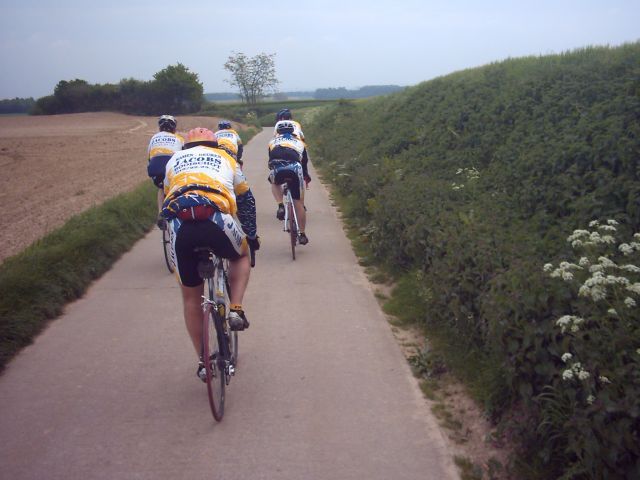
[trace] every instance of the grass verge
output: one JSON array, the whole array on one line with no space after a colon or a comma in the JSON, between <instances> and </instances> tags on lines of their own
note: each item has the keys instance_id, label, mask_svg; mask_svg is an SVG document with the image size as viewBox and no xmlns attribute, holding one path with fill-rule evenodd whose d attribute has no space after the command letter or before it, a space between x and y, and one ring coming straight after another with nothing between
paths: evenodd
<instances>
[{"instance_id":1,"label":"grass verge","mask_svg":"<svg viewBox=\"0 0 640 480\"><path fill-rule=\"evenodd\" d=\"M115 197L72 218L63 226L37 241L18 255L8 258L0 267L0 372L19 350L30 343L49 321L61 313L65 304L82 296L91 282L109 269L113 263L150 229L156 217L156 188L149 182L145 182L132 191Z\"/></svg>"}]
</instances>

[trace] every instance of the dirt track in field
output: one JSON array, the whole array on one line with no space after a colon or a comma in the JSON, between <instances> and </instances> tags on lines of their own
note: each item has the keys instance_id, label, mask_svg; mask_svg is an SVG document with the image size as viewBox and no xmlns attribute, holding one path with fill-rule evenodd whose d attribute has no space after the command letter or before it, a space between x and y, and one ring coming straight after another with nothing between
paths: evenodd
<instances>
[{"instance_id":1,"label":"dirt track in field","mask_svg":"<svg viewBox=\"0 0 640 480\"><path fill-rule=\"evenodd\" d=\"M47 233L65 223L70 217L119 193L129 191L146 179L146 150L150 136L157 131L157 117L141 117L112 113L85 113L77 114L46 116L0 116L0 206L0 261L17 253ZM185 131L196 126L215 128L218 119L211 117L187 117L177 117L179 131Z\"/></svg>"}]
</instances>

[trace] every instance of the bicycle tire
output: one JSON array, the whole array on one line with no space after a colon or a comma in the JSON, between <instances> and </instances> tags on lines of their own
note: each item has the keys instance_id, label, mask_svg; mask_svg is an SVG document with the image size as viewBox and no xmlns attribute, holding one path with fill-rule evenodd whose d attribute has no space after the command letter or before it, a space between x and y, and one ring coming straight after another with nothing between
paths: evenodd
<instances>
[{"instance_id":1,"label":"bicycle tire","mask_svg":"<svg viewBox=\"0 0 640 480\"><path fill-rule=\"evenodd\" d=\"M163 228L162 233L163 249L165 262L168 269L170 273L174 273L174 269L172 264L170 260L170 251L171 247L169 237L168 230Z\"/></svg>"},{"instance_id":2,"label":"bicycle tire","mask_svg":"<svg viewBox=\"0 0 640 480\"><path fill-rule=\"evenodd\" d=\"M295 249L297 241L297 228L294 215L294 209L293 204L291 201L288 205L289 211L289 228L292 254L292 258L295 262L296 258Z\"/></svg>"},{"instance_id":3,"label":"bicycle tire","mask_svg":"<svg viewBox=\"0 0 640 480\"><path fill-rule=\"evenodd\" d=\"M216 421L221 421L224 414L225 392L226 382L224 364L220 357L218 346L218 340L214 321L217 314L210 304L204 309L203 320L203 359L209 359L205 362L206 378L206 382L210 407L213 416Z\"/></svg>"}]
</instances>

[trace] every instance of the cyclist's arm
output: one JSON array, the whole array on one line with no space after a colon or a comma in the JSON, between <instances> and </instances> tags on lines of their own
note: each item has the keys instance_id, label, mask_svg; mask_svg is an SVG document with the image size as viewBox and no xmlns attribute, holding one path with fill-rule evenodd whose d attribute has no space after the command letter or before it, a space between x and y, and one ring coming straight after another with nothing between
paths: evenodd
<instances>
[{"instance_id":1,"label":"cyclist's arm","mask_svg":"<svg viewBox=\"0 0 640 480\"><path fill-rule=\"evenodd\" d=\"M257 235L256 212L256 208L255 199L251 191L248 183L239 167L237 167L234 177L234 191L236 195L237 213L237 217L245 234L251 239L255 239Z\"/></svg>"},{"instance_id":2,"label":"cyclist's arm","mask_svg":"<svg viewBox=\"0 0 640 480\"><path fill-rule=\"evenodd\" d=\"M309 176L308 169L308 158L307 149L305 148L302 155L302 159L301 162L303 170L303 175L305 179L309 179L309 181L311 177Z\"/></svg>"},{"instance_id":3,"label":"cyclist's arm","mask_svg":"<svg viewBox=\"0 0 640 480\"><path fill-rule=\"evenodd\" d=\"M243 146L241 142L238 145L237 155L237 159L240 160L242 158L243 150Z\"/></svg>"},{"instance_id":4,"label":"cyclist's arm","mask_svg":"<svg viewBox=\"0 0 640 480\"><path fill-rule=\"evenodd\" d=\"M237 195L236 199L237 207L237 216L243 230L248 237L252 239L257 237L256 210L255 199L250 189L247 189L244 193Z\"/></svg>"}]
</instances>

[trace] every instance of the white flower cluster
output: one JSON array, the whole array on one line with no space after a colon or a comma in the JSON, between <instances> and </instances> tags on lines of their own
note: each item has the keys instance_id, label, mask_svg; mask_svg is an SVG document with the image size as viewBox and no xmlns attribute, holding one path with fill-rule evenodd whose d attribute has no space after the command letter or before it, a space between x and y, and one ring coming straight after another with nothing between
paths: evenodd
<instances>
[{"instance_id":1,"label":"white flower cluster","mask_svg":"<svg viewBox=\"0 0 640 480\"><path fill-rule=\"evenodd\" d=\"M574 362L569 368L564 370L562 374L563 380L567 381L577 379L583 381L587 381L590 377L590 373L583 368L580 362Z\"/></svg>"},{"instance_id":2,"label":"white flower cluster","mask_svg":"<svg viewBox=\"0 0 640 480\"><path fill-rule=\"evenodd\" d=\"M567 240L574 248L584 246L593 246L603 244L611 244L615 243L615 239L612 235L595 231L582 230L578 229L573 232L567 239ZM615 227L608 225L597 227L601 230L608 231L615 231Z\"/></svg>"},{"instance_id":3,"label":"white flower cluster","mask_svg":"<svg viewBox=\"0 0 640 480\"><path fill-rule=\"evenodd\" d=\"M580 325L584 323L584 319L580 317L572 315L564 315L556 321L556 325L560 327L563 334L568 330L574 333L578 332L580 329ZM563 361L565 361L563 355Z\"/></svg>"},{"instance_id":4,"label":"white flower cluster","mask_svg":"<svg viewBox=\"0 0 640 480\"><path fill-rule=\"evenodd\" d=\"M561 278L565 281L573 281L575 272L580 270L587 271L591 274L579 288L579 296L588 297L597 302L606 299L611 290L618 286L633 294L640 295L640 283L631 281L623 274L635 274L640 273L640 267L630 263L619 265L606 255L600 255L595 262L586 256L582 256L576 264L564 261L556 268L550 263L544 265L543 270L550 273L552 278ZM593 231L577 229L566 239L574 248L601 245L607 245L615 243L615 238L611 235L602 232L615 232L618 222L610 218L603 226L596 220L590 222L589 227L594 228ZM627 256L636 251L640 252L640 242L622 243L617 249ZM637 303L633 297L626 297L623 304L629 308L635 307ZM640 241L640 233L635 233L633 238ZM617 315L616 309L609 309L610 314ZM617 270L618 276L612 273Z\"/></svg>"},{"instance_id":5,"label":"white flower cluster","mask_svg":"<svg viewBox=\"0 0 640 480\"><path fill-rule=\"evenodd\" d=\"M470 167L472 168L460 168L456 171L456 175L460 175L463 174L466 176L467 180L475 180L479 178L480 177L480 173L479 172L475 167Z\"/></svg>"},{"instance_id":6,"label":"white flower cluster","mask_svg":"<svg viewBox=\"0 0 640 480\"><path fill-rule=\"evenodd\" d=\"M469 168L458 168L455 175L460 175L464 174L467 181L473 181L477 180L480 176L479 171L474 167ZM455 182L451 184L451 188L456 191L458 191L466 187L463 185Z\"/></svg>"}]
</instances>

